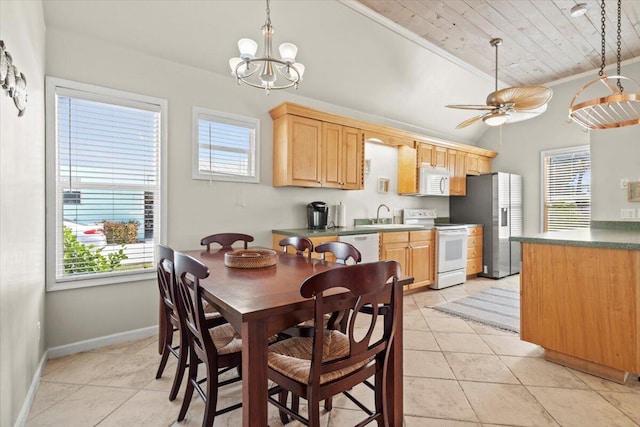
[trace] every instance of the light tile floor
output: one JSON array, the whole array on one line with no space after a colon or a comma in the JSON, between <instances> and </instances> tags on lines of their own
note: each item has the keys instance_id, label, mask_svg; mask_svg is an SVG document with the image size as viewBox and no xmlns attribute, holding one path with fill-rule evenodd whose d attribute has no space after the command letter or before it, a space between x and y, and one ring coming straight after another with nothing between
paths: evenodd
<instances>
[{"instance_id":1,"label":"light tile floor","mask_svg":"<svg viewBox=\"0 0 640 427\"><path fill-rule=\"evenodd\" d=\"M491 287L518 288L518 275L497 281L478 278L461 285L437 291L432 290L406 295L404 306L404 423L406 427L521 426L640 426L640 383L634 376L624 386L544 361L541 347L521 341L516 334L447 315L429 308ZM204 405L195 393L185 422L175 423L182 399L169 402L168 395L175 366L175 358L171 358L162 379L154 380L159 360L156 337L48 360L28 421L30 426L200 426ZM323 425L334 427L356 424L362 417L355 406L341 396L334 398L334 410L322 415ZM239 383L220 391L219 406L240 400ZM215 426L237 426L241 424L240 410L216 418ZM270 406L270 426L281 426L276 410ZM355 389L356 393L371 404L369 390Z\"/></svg>"}]
</instances>

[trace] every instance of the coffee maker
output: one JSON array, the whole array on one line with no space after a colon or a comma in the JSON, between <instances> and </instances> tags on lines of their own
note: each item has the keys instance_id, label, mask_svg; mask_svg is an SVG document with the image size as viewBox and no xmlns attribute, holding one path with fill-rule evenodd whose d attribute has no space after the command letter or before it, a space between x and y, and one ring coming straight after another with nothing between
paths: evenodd
<instances>
[{"instance_id":1,"label":"coffee maker","mask_svg":"<svg viewBox=\"0 0 640 427\"><path fill-rule=\"evenodd\" d=\"M327 229L328 209L328 205L324 202L319 201L315 201L307 204L307 211L308 229Z\"/></svg>"}]
</instances>

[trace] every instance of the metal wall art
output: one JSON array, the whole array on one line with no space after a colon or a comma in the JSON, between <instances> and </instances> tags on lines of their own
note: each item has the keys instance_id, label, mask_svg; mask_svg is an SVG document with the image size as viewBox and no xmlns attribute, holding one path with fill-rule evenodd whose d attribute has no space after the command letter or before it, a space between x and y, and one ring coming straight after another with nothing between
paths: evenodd
<instances>
[{"instance_id":1,"label":"metal wall art","mask_svg":"<svg viewBox=\"0 0 640 427\"><path fill-rule=\"evenodd\" d=\"M19 72L17 67L13 64L13 60L11 54L6 49L4 42L0 39L0 85L7 91L7 95L13 99L14 103L18 110L18 116L23 116L26 106L27 97L26 88L26 78L23 73Z\"/></svg>"}]
</instances>

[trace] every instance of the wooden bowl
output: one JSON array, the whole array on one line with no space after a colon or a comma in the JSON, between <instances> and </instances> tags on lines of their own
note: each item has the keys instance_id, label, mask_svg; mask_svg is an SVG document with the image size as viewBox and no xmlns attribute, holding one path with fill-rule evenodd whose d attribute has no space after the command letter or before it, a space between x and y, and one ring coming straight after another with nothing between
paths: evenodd
<instances>
[{"instance_id":1,"label":"wooden bowl","mask_svg":"<svg viewBox=\"0 0 640 427\"><path fill-rule=\"evenodd\" d=\"M243 268L247 269L256 268L263 268L275 265L277 261L277 253L275 250L267 249L243 249L241 250L237 250L225 253L224 262L227 267L236 268Z\"/></svg>"}]
</instances>

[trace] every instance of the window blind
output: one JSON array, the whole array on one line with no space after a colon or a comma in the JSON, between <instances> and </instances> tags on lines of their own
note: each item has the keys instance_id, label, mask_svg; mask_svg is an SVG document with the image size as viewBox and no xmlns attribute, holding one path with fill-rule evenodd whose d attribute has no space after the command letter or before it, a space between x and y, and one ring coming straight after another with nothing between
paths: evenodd
<instances>
[{"instance_id":1,"label":"window blind","mask_svg":"<svg viewBox=\"0 0 640 427\"><path fill-rule=\"evenodd\" d=\"M574 148L559 150L551 150L543 152L544 206L544 231L551 231L584 228L590 228L590 180L591 174L590 153L588 145Z\"/></svg>"},{"instance_id":2,"label":"window blind","mask_svg":"<svg viewBox=\"0 0 640 427\"><path fill-rule=\"evenodd\" d=\"M254 119L240 117L204 109L196 108L194 114L196 119L194 133L196 137L194 144L195 152L193 178L200 179L249 182L258 182L258 148L257 144L259 121Z\"/></svg>"},{"instance_id":3,"label":"window blind","mask_svg":"<svg viewBox=\"0 0 640 427\"><path fill-rule=\"evenodd\" d=\"M159 241L160 207L160 177L161 106L66 88L57 88L55 99L55 237L56 281L62 281L149 271L154 269L154 244Z\"/></svg>"}]
</instances>

